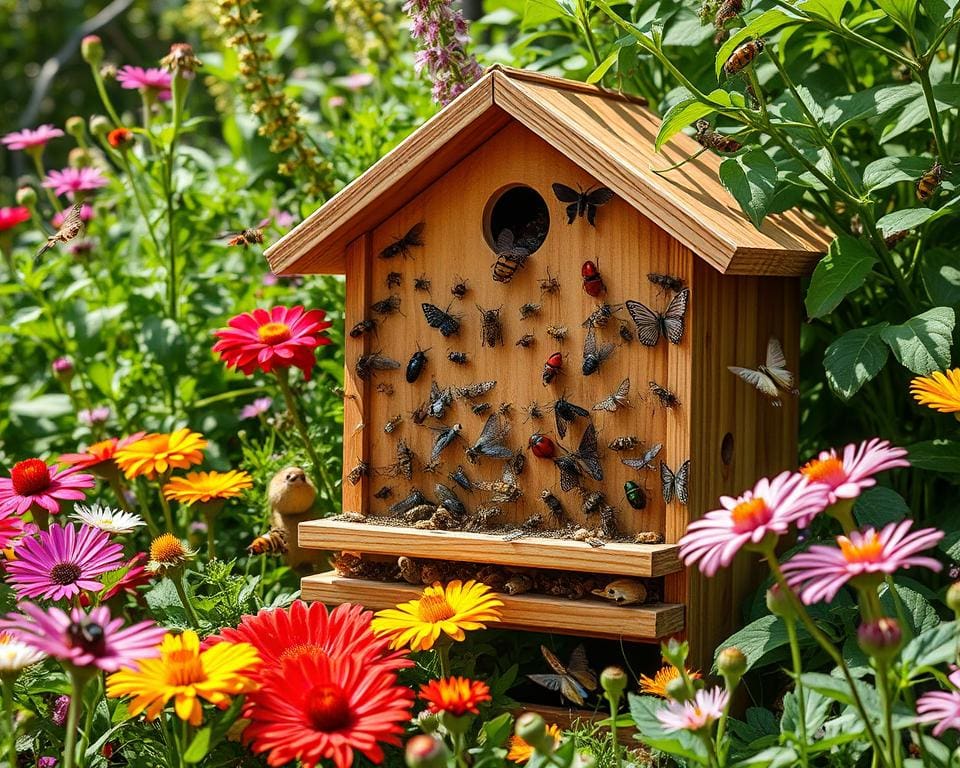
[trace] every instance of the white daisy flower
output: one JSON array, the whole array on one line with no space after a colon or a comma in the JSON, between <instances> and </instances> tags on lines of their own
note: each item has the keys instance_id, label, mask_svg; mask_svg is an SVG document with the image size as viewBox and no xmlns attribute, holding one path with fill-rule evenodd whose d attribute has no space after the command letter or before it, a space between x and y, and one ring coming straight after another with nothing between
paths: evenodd
<instances>
[{"instance_id":1,"label":"white daisy flower","mask_svg":"<svg viewBox=\"0 0 960 768\"><path fill-rule=\"evenodd\" d=\"M144 521L139 515L112 508L94 503L91 507L76 504L72 518L81 523L110 533L121 534L129 533L138 527L145 525Z\"/></svg>"},{"instance_id":2,"label":"white daisy flower","mask_svg":"<svg viewBox=\"0 0 960 768\"><path fill-rule=\"evenodd\" d=\"M18 674L24 669L44 659L46 654L15 638L8 633L2 632L0 636L0 677L4 677Z\"/></svg>"}]
</instances>

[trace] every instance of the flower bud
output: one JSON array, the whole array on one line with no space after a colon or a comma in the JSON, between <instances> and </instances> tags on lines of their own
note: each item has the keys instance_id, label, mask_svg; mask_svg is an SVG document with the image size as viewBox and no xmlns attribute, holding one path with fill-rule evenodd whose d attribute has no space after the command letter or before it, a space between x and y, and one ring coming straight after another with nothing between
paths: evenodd
<instances>
[{"instance_id":1,"label":"flower bud","mask_svg":"<svg viewBox=\"0 0 960 768\"><path fill-rule=\"evenodd\" d=\"M902 634L899 624L895 619L883 617L879 619L863 622L858 629L857 634L859 647L869 656L888 661L896 656L902 645Z\"/></svg>"},{"instance_id":2,"label":"flower bud","mask_svg":"<svg viewBox=\"0 0 960 768\"><path fill-rule=\"evenodd\" d=\"M74 147L68 154L68 165L72 168L82 168L91 166L93 163L93 157L89 150L81 147Z\"/></svg>"},{"instance_id":3,"label":"flower bud","mask_svg":"<svg viewBox=\"0 0 960 768\"><path fill-rule=\"evenodd\" d=\"M89 125L90 132L95 136L101 137L109 133L112 127L111 121L106 117L102 115L95 115L90 118Z\"/></svg>"},{"instance_id":4,"label":"flower bud","mask_svg":"<svg viewBox=\"0 0 960 768\"><path fill-rule=\"evenodd\" d=\"M683 678L678 676L669 681L665 687L665 691L668 698L675 701L684 702L693 698L693 693L688 690Z\"/></svg>"},{"instance_id":5,"label":"flower bud","mask_svg":"<svg viewBox=\"0 0 960 768\"><path fill-rule=\"evenodd\" d=\"M77 116L70 116L65 123L66 132L78 140L84 137L85 122L84 118Z\"/></svg>"},{"instance_id":6,"label":"flower bud","mask_svg":"<svg viewBox=\"0 0 960 768\"><path fill-rule=\"evenodd\" d=\"M609 666L602 671L600 678L600 682L608 700L615 704L619 701L628 683L628 679L626 674L622 668L614 666Z\"/></svg>"},{"instance_id":7,"label":"flower bud","mask_svg":"<svg viewBox=\"0 0 960 768\"><path fill-rule=\"evenodd\" d=\"M425 709L416 717L416 723L424 733L430 734L435 732L440 727L439 719L437 715L429 711L429 709Z\"/></svg>"},{"instance_id":8,"label":"flower bud","mask_svg":"<svg viewBox=\"0 0 960 768\"><path fill-rule=\"evenodd\" d=\"M446 768L448 757L447 748L441 740L433 736L420 734L411 738L407 743L405 751L405 758L408 768Z\"/></svg>"},{"instance_id":9,"label":"flower bud","mask_svg":"<svg viewBox=\"0 0 960 768\"><path fill-rule=\"evenodd\" d=\"M728 688L732 689L737 685L745 672L747 668L747 658L737 647L726 647L718 655L716 663L718 670L727 682Z\"/></svg>"},{"instance_id":10,"label":"flower bud","mask_svg":"<svg viewBox=\"0 0 960 768\"><path fill-rule=\"evenodd\" d=\"M596 758L588 752L582 751L575 754L573 762L573 768L593 768L596 764Z\"/></svg>"},{"instance_id":11,"label":"flower bud","mask_svg":"<svg viewBox=\"0 0 960 768\"><path fill-rule=\"evenodd\" d=\"M680 642L671 637L668 642L661 644L661 651L663 659L678 669L684 668L689 652L689 644L686 642Z\"/></svg>"},{"instance_id":12,"label":"flower bud","mask_svg":"<svg viewBox=\"0 0 960 768\"><path fill-rule=\"evenodd\" d=\"M33 187L24 185L17 189L15 198L18 205L30 207L34 206L37 201L37 195L36 191Z\"/></svg>"},{"instance_id":13,"label":"flower bud","mask_svg":"<svg viewBox=\"0 0 960 768\"><path fill-rule=\"evenodd\" d=\"M779 584L774 584L767 590L766 597L766 602L768 610L774 615L784 618L792 618L794 615L794 608L790 600L789 596L784 593Z\"/></svg>"},{"instance_id":14,"label":"flower bud","mask_svg":"<svg viewBox=\"0 0 960 768\"><path fill-rule=\"evenodd\" d=\"M99 72L101 77L104 81L111 81L116 79L118 70L116 64L107 62L101 67Z\"/></svg>"},{"instance_id":15,"label":"flower bud","mask_svg":"<svg viewBox=\"0 0 960 768\"><path fill-rule=\"evenodd\" d=\"M173 43L170 48L169 53L159 61L161 66L173 74L187 80L192 79L196 71L202 67L202 63L196 56L191 45L186 43Z\"/></svg>"},{"instance_id":16,"label":"flower bud","mask_svg":"<svg viewBox=\"0 0 960 768\"><path fill-rule=\"evenodd\" d=\"M102 41L100 37L96 35L87 35L82 39L80 49L83 60L92 66L98 66L104 57L104 51Z\"/></svg>"},{"instance_id":17,"label":"flower bud","mask_svg":"<svg viewBox=\"0 0 960 768\"><path fill-rule=\"evenodd\" d=\"M66 723L70 700L69 695L60 695L55 701L50 714L51 720L57 727L63 727Z\"/></svg>"},{"instance_id":18,"label":"flower bud","mask_svg":"<svg viewBox=\"0 0 960 768\"><path fill-rule=\"evenodd\" d=\"M948 607L960 618L960 582L956 582L947 589L945 600Z\"/></svg>"},{"instance_id":19,"label":"flower bud","mask_svg":"<svg viewBox=\"0 0 960 768\"><path fill-rule=\"evenodd\" d=\"M543 752L553 751L553 739L547 731L546 724L542 716L537 713L527 711L518 717L515 724L515 734L532 747Z\"/></svg>"},{"instance_id":20,"label":"flower bud","mask_svg":"<svg viewBox=\"0 0 960 768\"><path fill-rule=\"evenodd\" d=\"M54 375L59 381L66 383L70 381L74 374L74 367L72 362L67 356L61 356L54 360L51 367Z\"/></svg>"}]
</instances>

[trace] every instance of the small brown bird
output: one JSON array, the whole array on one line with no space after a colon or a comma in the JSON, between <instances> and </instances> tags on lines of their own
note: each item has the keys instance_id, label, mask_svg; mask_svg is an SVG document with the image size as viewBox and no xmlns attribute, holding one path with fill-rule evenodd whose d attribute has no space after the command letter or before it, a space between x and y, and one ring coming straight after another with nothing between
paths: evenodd
<instances>
[{"instance_id":1,"label":"small brown bird","mask_svg":"<svg viewBox=\"0 0 960 768\"><path fill-rule=\"evenodd\" d=\"M71 208L64 218L57 232L47 238L46 242L38 251L35 258L39 258L47 251L51 249L58 243L66 243L71 241L78 237L84 230L84 223L81 216L82 202L76 202Z\"/></svg>"},{"instance_id":2,"label":"small brown bird","mask_svg":"<svg viewBox=\"0 0 960 768\"><path fill-rule=\"evenodd\" d=\"M318 493L302 468L290 466L281 470L271 479L268 490L268 499L271 510L271 528L283 532L287 545L286 560L290 567L296 569L303 566L305 570L312 570L324 556L322 552L300 548L298 541L298 523L315 517L312 508Z\"/></svg>"},{"instance_id":3,"label":"small brown bird","mask_svg":"<svg viewBox=\"0 0 960 768\"><path fill-rule=\"evenodd\" d=\"M619 605L630 605L646 602L647 592L645 585L637 580L629 579L618 579L609 583L602 589L592 590L592 594L602 597Z\"/></svg>"}]
</instances>

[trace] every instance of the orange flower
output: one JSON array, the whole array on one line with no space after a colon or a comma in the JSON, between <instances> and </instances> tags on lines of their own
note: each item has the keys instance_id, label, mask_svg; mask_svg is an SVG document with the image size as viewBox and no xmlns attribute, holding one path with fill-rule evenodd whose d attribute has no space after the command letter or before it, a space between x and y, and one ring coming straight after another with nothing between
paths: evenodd
<instances>
[{"instance_id":1,"label":"orange flower","mask_svg":"<svg viewBox=\"0 0 960 768\"><path fill-rule=\"evenodd\" d=\"M949 413L960 414L960 369L951 369L943 372L935 371L928 376L918 376L911 380L910 387L911 393L918 403L929 407L941 413Z\"/></svg>"},{"instance_id":2,"label":"orange flower","mask_svg":"<svg viewBox=\"0 0 960 768\"><path fill-rule=\"evenodd\" d=\"M680 674L678 669L672 665L666 665L656 672L655 676L651 678L645 675L641 675L639 681L639 686L641 693L649 694L658 696L662 698L668 698L667 687L673 680L679 678ZM692 671L688 669L687 674L692 679L701 679L701 673L697 671Z\"/></svg>"},{"instance_id":3,"label":"orange flower","mask_svg":"<svg viewBox=\"0 0 960 768\"><path fill-rule=\"evenodd\" d=\"M92 444L84 452L69 454L63 454L57 459L57 463L79 469L93 468L108 462L112 462L118 450L140 440L146 433L141 431L127 437L121 438L111 438Z\"/></svg>"},{"instance_id":4,"label":"orange flower","mask_svg":"<svg viewBox=\"0 0 960 768\"><path fill-rule=\"evenodd\" d=\"M116 451L115 460L129 480L143 475L148 479L153 479L174 469L185 469L203 461L203 451L207 445L207 441L201 434L192 432L186 427L169 434L152 433Z\"/></svg>"},{"instance_id":5,"label":"orange flower","mask_svg":"<svg viewBox=\"0 0 960 768\"><path fill-rule=\"evenodd\" d=\"M490 690L486 683L469 679L464 677L450 677L445 679L432 680L420 688L419 698L427 703L430 711L435 714L445 712L458 717L468 713L479 714L478 704L491 700Z\"/></svg>"},{"instance_id":6,"label":"orange flower","mask_svg":"<svg viewBox=\"0 0 960 768\"><path fill-rule=\"evenodd\" d=\"M252 487L252 478L247 472L231 470L225 473L217 472L191 472L182 477L172 477L163 488L165 498L189 505L199 502L219 501L241 495L242 491Z\"/></svg>"},{"instance_id":7,"label":"orange flower","mask_svg":"<svg viewBox=\"0 0 960 768\"><path fill-rule=\"evenodd\" d=\"M509 749L507 759L516 763L523 764L529 761L533 754L533 747L517 735L512 735L508 743ZM555 747L560 744L562 737L562 732L558 725L554 724L549 724L546 729L547 734L553 738Z\"/></svg>"},{"instance_id":8,"label":"orange flower","mask_svg":"<svg viewBox=\"0 0 960 768\"><path fill-rule=\"evenodd\" d=\"M107 135L107 140L110 146L115 149L126 149L133 141L133 133L128 129L123 127L119 127L110 131Z\"/></svg>"}]
</instances>

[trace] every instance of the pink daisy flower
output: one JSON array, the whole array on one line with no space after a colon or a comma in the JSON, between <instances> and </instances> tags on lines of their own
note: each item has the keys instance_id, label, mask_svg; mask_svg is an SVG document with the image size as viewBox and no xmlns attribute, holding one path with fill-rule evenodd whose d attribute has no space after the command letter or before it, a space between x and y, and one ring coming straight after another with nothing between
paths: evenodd
<instances>
[{"instance_id":1,"label":"pink daisy flower","mask_svg":"<svg viewBox=\"0 0 960 768\"><path fill-rule=\"evenodd\" d=\"M823 509L826 503L827 493L825 488L811 484L802 475L786 471L772 479L761 478L753 488L737 498L722 496L720 500L722 508L708 512L700 519L690 524L680 542L680 554L687 566L699 561L699 569L708 576L713 576L720 568L729 566L737 552L744 546L760 544L768 536L776 537L786 532L792 522L803 516L812 516Z\"/></svg>"},{"instance_id":2,"label":"pink daisy flower","mask_svg":"<svg viewBox=\"0 0 960 768\"><path fill-rule=\"evenodd\" d=\"M72 200L77 192L92 191L107 185L108 181L99 169L92 167L77 168L67 167L61 170L53 170L48 172L47 177L41 185L53 190L56 195L68 195Z\"/></svg>"},{"instance_id":3,"label":"pink daisy flower","mask_svg":"<svg viewBox=\"0 0 960 768\"><path fill-rule=\"evenodd\" d=\"M30 219L30 212L28 208L20 206L14 207L0 207L0 232L9 230Z\"/></svg>"},{"instance_id":4,"label":"pink daisy flower","mask_svg":"<svg viewBox=\"0 0 960 768\"><path fill-rule=\"evenodd\" d=\"M82 222L87 223L93 218L94 212L93 207L87 203L83 203L80 214ZM54 214L52 221L52 226L55 228L59 228L65 219L67 211L61 211Z\"/></svg>"},{"instance_id":5,"label":"pink daisy flower","mask_svg":"<svg viewBox=\"0 0 960 768\"><path fill-rule=\"evenodd\" d=\"M948 729L960 730L960 692L954 691L938 691L926 693L919 698L916 706L919 724L935 724L932 732L934 736L939 737ZM948 677L955 689L960 688L960 669L955 669Z\"/></svg>"},{"instance_id":6,"label":"pink daisy flower","mask_svg":"<svg viewBox=\"0 0 960 768\"><path fill-rule=\"evenodd\" d=\"M876 482L873 476L882 471L898 467L909 466L906 449L892 446L888 441L876 438L858 444L848 444L839 457L835 449L821 452L818 456L805 464L799 471L813 483L824 485L830 490L829 503L834 504L839 499L854 499L866 488L874 486ZM806 520L799 523L804 528L810 521Z\"/></svg>"},{"instance_id":7,"label":"pink daisy flower","mask_svg":"<svg viewBox=\"0 0 960 768\"><path fill-rule=\"evenodd\" d=\"M59 513L61 500L81 500L85 498L84 490L94 486L96 480L90 475L77 473L72 469L57 469L38 458L32 458L17 463L12 467L10 478L0 478L0 513L12 510L19 514L25 513L34 504L53 514Z\"/></svg>"},{"instance_id":8,"label":"pink daisy flower","mask_svg":"<svg viewBox=\"0 0 960 768\"><path fill-rule=\"evenodd\" d=\"M159 68L145 68L127 65L121 68L117 73L117 81L122 88L139 90L143 93L152 91L160 100L167 100L171 99L172 76L170 72Z\"/></svg>"},{"instance_id":9,"label":"pink daisy flower","mask_svg":"<svg viewBox=\"0 0 960 768\"><path fill-rule=\"evenodd\" d=\"M7 510L0 513L0 549L5 549L10 546L19 537L23 534L24 528L23 520L20 514L13 510Z\"/></svg>"},{"instance_id":10,"label":"pink daisy flower","mask_svg":"<svg viewBox=\"0 0 960 768\"><path fill-rule=\"evenodd\" d=\"M229 366L249 375L258 369L268 374L277 368L299 367L303 372L305 379L309 380L315 363L316 347L331 343L328 337L321 335L333 324L325 319L324 310L305 310L303 306L287 307L278 306L269 310L259 309L230 318L227 327L213 332L220 340L212 347Z\"/></svg>"},{"instance_id":11,"label":"pink daisy flower","mask_svg":"<svg viewBox=\"0 0 960 768\"><path fill-rule=\"evenodd\" d=\"M682 702L671 701L667 708L659 711L655 714L666 731L699 731L709 727L721 717L729 699L728 693L719 687L698 690L693 701Z\"/></svg>"},{"instance_id":12,"label":"pink daisy flower","mask_svg":"<svg viewBox=\"0 0 960 768\"><path fill-rule=\"evenodd\" d=\"M245 405L241 411L239 417L240 420L245 420L258 418L262 414L268 412L272 406L273 402L271 397L256 398L252 403Z\"/></svg>"},{"instance_id":13,"label":"pink daisy flower","mask_svg":"<svg viewBox=\"0 0 960 768\"><path fill-rule=\"evenodd\" d=\"M95 578L119 567L123 557L122 545L110 541L110 533L88 526L75 526L69 523L63 526L54 523L47 531L41 531L35 536L24 539L17 547L16 559L6 565L10 581L19 598L41 598L56 600L75 597L82 590L99 591L105 586Z\"/></svg>"},{"instance_id":14,"label":"pink daisy flower","mask_svg":"<svg viewBox=\"0 0 960 768\"><path fill-rule=\"evenodd\" d=\"M35 129L26 129L9 133L0 139L0 143L4 144L10 151L23 150L28 150L36 148L42 148L52 139L64 136L64 132L50 124L44 124Z\"/></svg>"},{"instance_id":15,"label":"pink daisy flower","mask_svg":"<svg viewBox=\"0 0 960 768\"><path fill-rule=\"evenodd\" d=\"M783 567L789 585L798 591L802 601L806 604L832 600L842 587L849 582L874 585L884 576L902 568L923 567L938 572L942 567L941 562L929 557L916 557L916 553L934 546L943 538L945 532L930 528L908 532L914 521L906 520L899 523L891 523L878 532L871 527L862 532L856 531L837 537L838 546L814 545L790 559Z\"/></svg>"},{"instance_id":16,"label":"pink daisy flower","mask_svg":"<svg viewBox=\"0 0 960 768\"><path fill-rule=\"evenodd\" d=\"M13 636L50 656L78 667L94 666L103 671L112 672L123 666L133 666L138 659L159 657L159 644L167 630L151 621L146 621L122 629L123 618L112 618L106 606L95 607L88 613L76 606L68 613L56 607L45 609L31 603L22 603L19 607L22 613L9 613L5 619L0 619L0 629L6 629Z\"/></svg>"}]
</instances>

